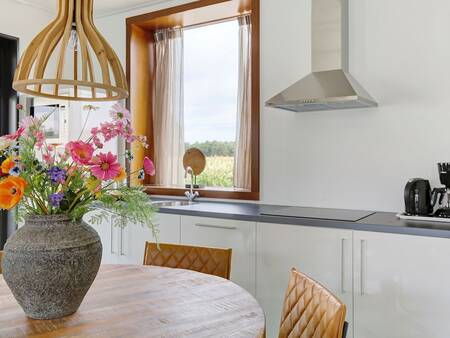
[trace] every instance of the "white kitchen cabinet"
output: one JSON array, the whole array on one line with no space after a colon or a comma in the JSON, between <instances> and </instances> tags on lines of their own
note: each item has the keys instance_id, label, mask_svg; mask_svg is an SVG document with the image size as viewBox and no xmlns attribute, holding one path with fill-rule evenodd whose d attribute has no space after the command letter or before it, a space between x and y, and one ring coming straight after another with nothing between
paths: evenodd
<instances>
[{"instance_id":1,"label":"white kitchen cabinet","mask_svg":"<svg viewBox=\"0 0 450 338\"><path fill-rule=\"evenodd\" d=\"M267 338L278 337L278 331L281 315L282 306L290 274L290 270L294 267L321 283L341 299L347 305L347 322L352 323L352 230L347 230L278 224L257 223L257 289L256 296L266 315ZM350 328L347 337L352 337ZM359 338L363 336L354 336Z\"/></svg>"},{"instance_id":2,"label":"white kitchen cabinet","mask_svg":"<svg viewBox=\"0 0 450 338\"><path fill-rule=\"evenodd\" d=\"M354 231L354 336L358 338L421 338L425 337L434 338L448 338L450 334L450 239Z\"/></svg>"},{"instance_id":3,"label":"white kitchen cabinet","mask_svg":"<svg viewBox=\"0 0 450 338\"><path fill-rule=\"evenodd\" d=\"M198 217L181 216L181 244L226 248L232 248L231 280L253 294L255 294L255 268L256 264L255 259L256 227L256 223L252 222L230 220Z\"/></svg>"},{"instance_id":4,"label":"white kitchen cabinet","mask_svg":"<svg viewBox=\"0 0 450 338\"><path fill-rule=\"evenodd\" d=\"M104 220L99 224L92 224L89 220L92 215L88 213L83 219L96 229L99 234L102 241L103 249L102 264L142 264L143 260L146 241L155 241L151 229L145 226L138 224L129 224L124 228L114 226L112 222L108 220ZM180 243L180 215L160 214L155 215L154 223L158 226L159 232L159 241L169 243Z\"/></svg>"},{"instance_id":5,"label":"white kitchen cabinet","mask_svg":"<svg viewBox=\"0 0 450 338\"><path fill-rule=\"evenodd\" d=\"M150 228L144 226L132 224L128 228L126 232L124 230L124 242L126 243L124 246L122 255L119 255L121 259L119 263L130 264L142 264L143 262L145 248L145 244L147 241L154 242L156 241ZM157 226L159 230L158 241L161 243L169 243L176 244L180 243L180 215L165 214L159 213L155 215L154 222Z\"/></svg>"}]
</instances>

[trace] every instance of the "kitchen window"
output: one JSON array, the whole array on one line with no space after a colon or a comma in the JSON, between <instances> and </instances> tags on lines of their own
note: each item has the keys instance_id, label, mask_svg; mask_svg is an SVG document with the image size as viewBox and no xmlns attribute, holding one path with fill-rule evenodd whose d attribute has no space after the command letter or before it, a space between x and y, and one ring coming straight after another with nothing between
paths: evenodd
<instances>
[{"instance_id":1,"label":"kitchen window","mask_svg":"<svg viewBox=\"0 0 450 338\"><path fill-rule=\"evenodd\" d=\"M236 149L236 142L239 69L238 34L239 27L237 19L225 22L184 30L184 61L183 74L184 96L184 141L186 150L193 147L202 151L206 158L206 166L204 170L197 178L197 185L205 187L234 188L234 169Z\"/></svg>"},{"instance_id":2,"label":"kitchen window","mask_svg":"<svg viewBox=\"0 0 450 338\"><path fill-rule=\"evenodd\" d=\"M145 152L136 152L131 167L131 171L142 165L143 157L147 155L155 159L156 175L144 183L148 193L162 195L183 195L192 180L185 175L185 166L192 166L195 172L194 185L202 197L259 199L259 39L258 10L259 4L257 0L202 0L196 2L127 19L127 67L130 86L129 106L132 113L136 132L146 134L152 146ZM194 147L197 156L190 156Z\"/></svg>"}]
</instances>

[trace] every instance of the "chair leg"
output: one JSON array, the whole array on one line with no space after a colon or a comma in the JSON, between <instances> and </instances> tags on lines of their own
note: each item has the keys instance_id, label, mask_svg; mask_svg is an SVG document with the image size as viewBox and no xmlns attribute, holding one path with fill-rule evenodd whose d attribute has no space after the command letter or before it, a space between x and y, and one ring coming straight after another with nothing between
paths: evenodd
<instances>
[{"instance_id":1,"label":"chair leg","mask_svg":"<svg viewBox=\"0 0 450 338\"><path fill-rule=\"evenodd\" d=\"M344 322L344 324L342 338L346 338L349 324L348 322Z\"/></svg>"}]
</instances>

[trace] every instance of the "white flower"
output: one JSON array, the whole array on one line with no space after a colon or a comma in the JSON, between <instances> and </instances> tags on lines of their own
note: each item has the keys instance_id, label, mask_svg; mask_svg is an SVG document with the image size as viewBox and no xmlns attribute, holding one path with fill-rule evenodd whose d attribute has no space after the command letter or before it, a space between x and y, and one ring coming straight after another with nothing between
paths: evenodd
<instances>
[{"instance_id":1,"label":"white flower","mask_svg":"<svg viewBox=\"0 0 450 338\"><path fill-rule=\"evenodd\" d=\"M100 109L100 107L95 106L88 104L89 105L84 105L83 108L84 111L96 111Z\"/></svg>"},{"instance_id":2,"label":"white flower","mask_svg":"<svg viewBox=\"0 0 450 338\"><path fill-rule=\"evenodd\" d=\"M14 141L5 137L0 137L0 151L2 151L10 147L14 142Z\"/></svg>"}]
</instances>

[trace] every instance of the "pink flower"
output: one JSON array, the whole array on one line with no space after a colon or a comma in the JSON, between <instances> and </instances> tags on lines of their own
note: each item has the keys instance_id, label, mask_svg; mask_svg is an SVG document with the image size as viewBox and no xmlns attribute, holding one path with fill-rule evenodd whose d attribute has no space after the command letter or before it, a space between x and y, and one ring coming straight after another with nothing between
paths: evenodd
<instances>
[{"instance_id":1,"label":"pink flower","mask_svg":"<svg viewBox=\"0 0 450 338\"><path fill-rule=\"evenodd\" d=\"M93 156L94 149L92 145L88 143L86 143L82 141L71 141L73 142L69 142L66 146L66 151L69 152L72 158L75 163L83 165L90 164Z\"/></svg>"},{"instance_id":2,"label":"pink flower","mask_svg":"<svg viewBox=\"0 0 450 338\"><path fill-rule=\"evenodd\" d=\"M66 162L68 159L70 155L67 151L63 151L65 152L59 152L58 154L61 162Z\"/></svg>"},{"instance_id":3,"label":"pink flower","mask_svg":"<svg viewBox=\"0 0 450 338\"><path fill-rule=\"evenodd\" d=\"M25 130L25 128L21 127L19 127L15 133L6 135L2 137L8 140L13 141L17 140L23 134Z\"/></svg>"},{"instance_id":4,"label":"pink flower","mask_svg":"<svg viewBox=\"0 0 450 338\"><path fill-rule=\"evenodd\" d=\"M102 149L103 148L103 144L97 136L93 136L92 140L94 144L98 149Z\"/></svg>"},{"instance_id":5,"label":"pink flower","mask_svg":"<svg viewBox=\"0 0 450 338\"><path fill-rule=\"evenodd\" d=\"M117 121L120 120L125 120L128 122L130 121L131 117L129 110L128 110L120 104L119 103L115 103L111 108L110 112L113 119L113 120Z\"/></svg>"},{"instance_id":6,"label":"pink flower","mask_svg":"<svg viewBox=\"0 0 450 338\"><path fill-rule=\"evenodd\" d=\"M43 145L45 141L45 136L43 132L42 131L38 131L34 133L34 135L36 139L36 144L35 144L38 149L42 148Z\"/></svg>"},{"instance_id":7,"label":"pink flower","mask_svg":"<svg viewBox=\"0 0 450 338\"><path fill-rule=\"evenodd\" d=\"M25 129L27 129L34 126L38 124L38 119L37 119L32 116L28 116L28 117L23 118L19 124L19 126Z\"/></svg>"},{"instance_id":8,"label":"pink flower","mask_svg":"<svg viewBox=\"0 0 450 338\"><path fill-rule=\"evenodd\" d=\"M121 167L117 161L117 157L110 152L106 153L101 153L96 156L94 160L94 164L91 168L92 175L99 179L105 181L110 180L115 178L119 175Z\"/></svg>"},{"instance_id":9,"label":"pink flower","mask_svg":"<svg viewBox=\"0 0 450 338\"><path fill-rule=\"evenodd\" d=\"M144 148L148 148L149 146L147 142L147 137L143 135L138 135L137 137L136 135L136 140L141 143L141 144Z\"/></svg>"},{"instance_id":10,"label":"pink flower","mask_svg":"<svg viewBox=\"0 0 450 338\"><path fill-rule=\"evenodd\" d=\"M144 169L144 170L148 175L153 176L155 175L155 167L153 162L148 157L144 157L143 163Z\"/></svg>"},{"instance_id":11,"label":"pink flower","mask_svg":"<svg viewBox=\"0 0 450 338\"><path fill-rule=\"evenodd\" d=\"M75 166L71 166L71 167L66 169L68 177L69 176L73 176L76 171L80 169L78 167L76 164Z\"/></svg>"},{"instance_id":12,"label":"pink flower","mask_svg":"<svg viewBox=\"0 0 450 338\"><path fill-rule=\"evenodd\" d=\"M53 165L54 161L54 156L49 153L46 153L41 156L43 156L43 160L49 165Z\"/></svg>"},{"instance_id":13,"label":"pink flower","mask_svg":"<svg viewBox=\"0 0 450 338\"><path fill-rule=\"evenodd\" d=\"M19 110L23 110L24 109L23 105L18 103L17 105L16 103L16 109Z\"/></svg>"}]
</instances>

